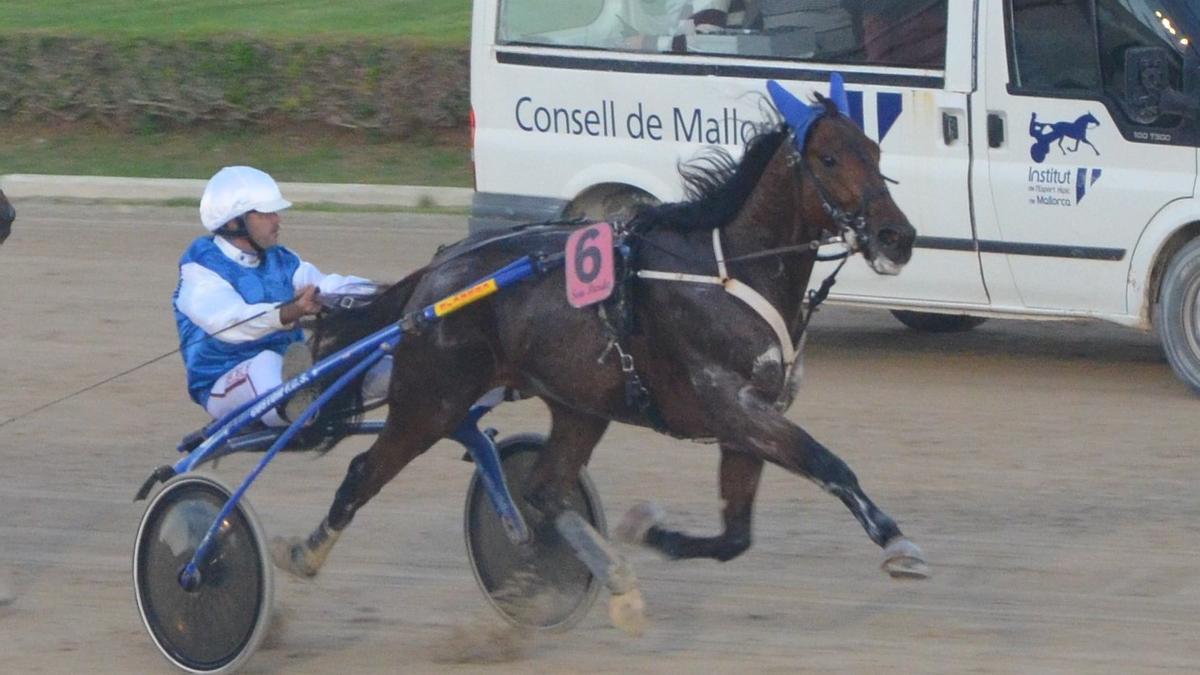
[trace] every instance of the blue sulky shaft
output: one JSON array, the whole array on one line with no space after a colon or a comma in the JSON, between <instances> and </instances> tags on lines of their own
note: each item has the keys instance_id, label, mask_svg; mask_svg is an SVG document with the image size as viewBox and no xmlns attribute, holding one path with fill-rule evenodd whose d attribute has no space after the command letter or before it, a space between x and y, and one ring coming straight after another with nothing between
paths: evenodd
<instances>
[{"instance_id":1,"label":"blue sulky shaft","mask_svg":"<svg viewBox=\"0 0 1200 675\"><path fill-rule=\"evenodd\" d=\"M477 472L493 507L497 513L507 536L514 544L526 544L532 539L523 517L514 502L508 489L501 462L495 445L492 439L478 428L478 421L492 409L487 406L473 406L467 417L451 436L467 449L476 467Z\"/></svg>"},{"instance_id":2,"label":"blue sulky shaft","mask_svg":"<svg viewBox=\"0 0 1200 675\"><path fill-rule=\"evenodd\" d=\"M421 311L422 319L426 322L432 322L446 315L493 294L499 290L513 285L543 270L544 266L525 256L468 286L462 290L428 306Z\"/></svg>"},{"instance_id":3,"label":"blue sulky shaft","mask_svg":"<svg viewBox=\"0 0 1200 675\"><path fill-rule=\"evenodd\" d=\"M271 392L205 427L199 434L204 440L172 467L176 475L190 471L207 460L218 456L233 435L291 397L296 391L330 374L348 368L274 442L260 461L225 503L192 557L180 574L180 583L185 588L194 590L200 582L200 567L216 541L221 525L254 481L272 460L328 401L391 351L403 339L405 328L435 321L534 275L548 270L554 263L525 256L455 293L442 299L324 359L309 370L281 385ZM452 436L466 447L473 458L491 502L499 515L510 539L519 544L529 541L529 531L507 488L496 447L490 438L478 430L478 420L492 408L476 405Z\"/></svg>"}]
</instances>

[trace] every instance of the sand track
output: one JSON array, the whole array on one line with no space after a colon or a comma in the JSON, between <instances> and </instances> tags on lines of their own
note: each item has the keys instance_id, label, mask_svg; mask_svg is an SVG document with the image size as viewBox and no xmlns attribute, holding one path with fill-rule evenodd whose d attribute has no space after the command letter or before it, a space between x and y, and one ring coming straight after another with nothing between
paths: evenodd
<instances>
[{"instance_id":1,"label":"sand track","mask_svg":"<svg viewBox=\"0 0 1200 675\"><path fill-rule=\"evenodd\" d=\"M461 533L462 501L471 470L454 446L442 443L414 463L357 517L317 581L279 580L279 623L246 672L796 672L1194 672L1200 665L1200 546L1199 402L1174 378L1151 337L1110 326L992 322L967 335L931 336L909 332L884 313L830 308L815 318L805 385L791 415L853 466L866 490L927 553L934 578L921 584L892 581L878 570L879 553L839 502L778 469L768 469L757 506L755 547L737 561L672 563L634 551L652 622L645 638L633 641L607 625L601 606L565 636L524 636L507 631L487 607L468 569ZM130 586L129 549L144 505L130 499L152 467L172 460L177 440L204 420L184 394L182 367L174 355L97 389L0 427L0 568L17 595L0 613L0 658L6 672L162 672L168 669L141 627ZM0 422L172 350L176 341L169 306L178 252L201 230L191 209L70 205L29 202L0 256ZM679 443L636 428L613 427L590 467L612 523L637 499L657 498L673 523L708 532L718 527L714 447ZM284 240L325 268L394 280L464 231L463 219L407 215L292 213L285 218ZM349 460L367 441L352 438L325 457L284 456L269 468L249 496L271 534L306 533L322 516ZM498 410L492 423L506 433L545 429L545 416L535 402ZM245 474L252 457L224 459L216 473L233 482Z\"/></svg>"}]
</instances>

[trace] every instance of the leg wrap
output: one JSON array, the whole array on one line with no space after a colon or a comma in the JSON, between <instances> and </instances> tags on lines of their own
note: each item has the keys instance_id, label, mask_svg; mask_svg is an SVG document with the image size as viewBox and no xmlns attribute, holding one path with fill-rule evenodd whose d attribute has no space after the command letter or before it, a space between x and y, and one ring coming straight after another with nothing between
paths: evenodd
<instances>
[{"instance_id":1,"label":"leg wrap","mask_svg":"<svg viewBox=\"0 0 1200 675\"><path fill-rule=\"evenodd\" d=\"M350 523L360 503L360 489L365 482L369 473L367 453L362 453L355 457L351 462L346 476L338 490L323 527L327 526L332 530L341 531Z\"/></svg>"}]
</instances>

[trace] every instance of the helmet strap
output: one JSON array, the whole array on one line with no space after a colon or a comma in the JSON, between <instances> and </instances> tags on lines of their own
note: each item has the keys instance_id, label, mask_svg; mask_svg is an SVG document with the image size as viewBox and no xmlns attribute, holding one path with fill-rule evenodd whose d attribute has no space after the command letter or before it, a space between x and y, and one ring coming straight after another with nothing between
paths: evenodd
<instances>
[{"instance_id":1,"label":"helmet strap","mask_svg":"<svg viewBox=\"0 0 1200 675\"><path fill-rule=\"evenodd\" d=\"M260 258L264 256L265 252L263 248L253 239L248 230L245 219L244 214L236 217L231 222L236 223L237 227L231 230L226 227L219 228L216 233L227 239L245 238Z\"/></svg>"}]
</instances>

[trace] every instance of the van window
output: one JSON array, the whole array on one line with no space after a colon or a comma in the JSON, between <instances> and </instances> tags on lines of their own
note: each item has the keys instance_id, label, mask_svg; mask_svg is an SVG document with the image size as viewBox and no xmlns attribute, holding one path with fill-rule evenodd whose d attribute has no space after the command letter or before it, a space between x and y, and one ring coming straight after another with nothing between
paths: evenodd
<instances>
[{"instance_id":1,"label":"van window","mask_svg":"<svg viewBox=\"0 0 1200 675\"><path fill-rule=\"evenodd\" d=\"M536 2L529 0L501 0L501 10L498 40L502 42L534 42L555 43L554 34L559 31L574 31L592 24L599 16L605 4L605 0L567 0L559 2Z\"/></svg>"},{"instance_id":2,"label":"van window","mask_svg":"<svg viewBox=\"0 0 1200 675\"><path fill-rule=\"evenodd\" d=\"M1158 73L1172 89L1182 90L1182 60L1190 38L1181 34L1172 18L1160 10L1150 10L1142 0L1099 0L1097 8L1100 56L1105 91L1119 102L1127 103L1126 92L1130 77L1138 78L1142 73L1126 73L1126 56L1132 49L1157 47L1166 58L1165 72ZM1151 119L1134 119L1130 121L1164 123L1154 114Z\"/></svg>"},{"instance_id":3,"label":"van window","mask_svg":"<svg viewBox=\"0 0 1200 675\"><path fill-rule=\"evenodd\" d=\"M1013 89L1044 93L1093 94L1099 90L1100 77L1094 26L1090 0L1010 0L1008 17L1011 26L1010 55L1012 84Z\"/></svg>"},{"instance_id":4,"label":"van window","mask_svg":"<svg viewBox=\"0 0 1200 675\"><path fill-rule=\"evenodd\" d=\"M863 61L871 64L939 68L944 67L945 58L947 2L923 0L859 0L855 2L843 2L846 6L851 7L861 31Z\"/></svg>"},{"instance_id":5,"label":"van window","mask_svg":"<svg viewBox=\"0 0 1200 675\"><path fill-rule=\"evenodd\" d=\"M555 0L502 0L498 40L502 44L533 44L626 51L738 57L761 57L841 63L858 63L939 69L945 66L947 0Z\"/></svg>"}]
</instances>

